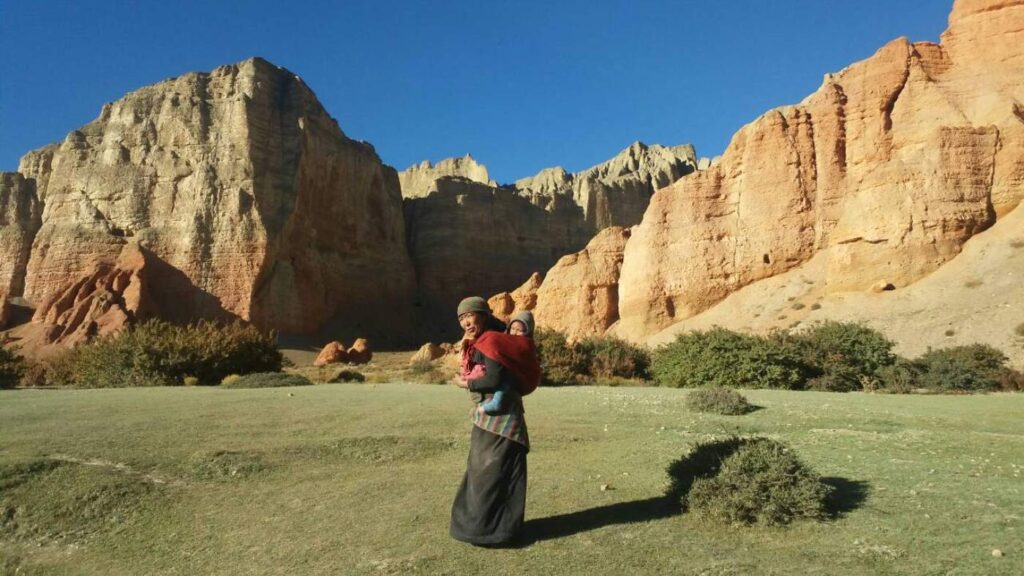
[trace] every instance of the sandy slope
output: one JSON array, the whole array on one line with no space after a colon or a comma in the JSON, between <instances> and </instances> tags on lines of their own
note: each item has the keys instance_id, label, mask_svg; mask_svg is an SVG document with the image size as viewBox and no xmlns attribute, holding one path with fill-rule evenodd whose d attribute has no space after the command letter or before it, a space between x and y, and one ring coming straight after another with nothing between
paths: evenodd
<instances>
[{"instance_id":1,"label":"sandy slope","mask_svg":"<svg viewBox=\"0 0 1024 576\"><path fill-rule=\"evenodd\" d=\"M907 287L884 293L845 292L825 295L823 289L825 257L822 253L799 268L741 289L716 306L699 315L674 325L650 338L647 343L657 345L670 341L680 332L717 325L738 330L760 332L779 327L786 328L819 320L861 321L883 332L897 342L897 352L912 357L932 348L982 342L1001 348L1018 368L1024 368L1024 338L1015 333L1016 328L1024 324L1024 207L1020 206L1003 217L990 229L972 238L958 256L930 275Z\"/></svg>"}]
</instances>

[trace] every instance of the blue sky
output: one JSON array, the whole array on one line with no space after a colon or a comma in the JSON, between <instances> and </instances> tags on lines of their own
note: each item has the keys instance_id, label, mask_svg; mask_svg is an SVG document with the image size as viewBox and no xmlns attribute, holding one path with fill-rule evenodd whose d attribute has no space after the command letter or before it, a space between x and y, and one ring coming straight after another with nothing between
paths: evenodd
<instances>
[{"instance_id":1,"label":"blue sky","mask_svg":"<svg viewBox=\"0 0 1024 576\"><path fill-rule=\"evenodd\" d=\"M953 0L920 0L512 1L207 1L93 1L0 0L0 170L13 170L24 152L63 138L70 131L96 118L102 105L134 89L191 71L205 70L259 55L301 76L350 137L371 142L385 162L401 170L413 163L469 153L487 165L498 182L508 182L556 164L575 172L607 159L635 140L666 144L694 143L699 155L720 155L737 129L772 107L797 102L821 85L822 76L873 54L883 44L902 35L914 41L939 41Z\"/></svg>"}]
</instances>

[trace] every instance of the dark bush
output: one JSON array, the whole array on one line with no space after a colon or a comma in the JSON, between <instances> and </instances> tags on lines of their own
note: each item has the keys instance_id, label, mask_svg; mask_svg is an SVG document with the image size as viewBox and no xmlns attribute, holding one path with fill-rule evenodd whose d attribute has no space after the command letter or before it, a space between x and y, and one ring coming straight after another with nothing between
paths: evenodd
<instances>
[{"instance_id":1,"label":"dark bush","mask_svg":"<svg viewBox=\"0 0 1024 576\"><path fill-rule=\"evenodd\" d=\"M835 367L828 371L807 381L807 389L816 391L833 392L849 392L863 389L861 376L854 371L840 367Z\"/></svg>"},{"instance_id":2,"label":"dark bush","mask_svg":"<svg viewBox=\"0 0 1024 576\"><path fill-rule=\"evenodd\" d=\"M862 389L861 381L873 377L880 368L891 365L898 359L892 351L894 344L881 333L862 324L825 321L814 325L794 335L775 334L776 338L789 340L800 349L806 363L814 368L822 379L815 389L838 391L848 391Z\"/></svg>"},{"instance_id":3,"label":"dark bush","mask_svg":"<svg viewBox=\"0 0 1024 576\"><path fill-rule=\"evenodd\" d=\"M366 382L366 377L361 373L354 370L341 370L338 374L331 382Z\"/></svg>"},{"instance_id":4,"label":"dark bush","mask_svg":"<svg viewBox=\"0 0 1024 576\"><path fill-rule=\"evenodd\" d=\"M784 525L798 519L825 519L828 515L828 504L832 488L821 481L820 477L798 459L790 448L779 442L765 438L733 439L700 446L689 457L670 467L674 494L680 497L685 508L697 516L730 524Z\"/></svg>"},{"instance_id":5,"label":"dark bush","mask_svg":"<svg viewBox=\"0 0 1024 576\"><path fill-rule=\"evenodd\" d=\"M813 370L804 360L798 347L785 338L746 335L717 327L707 331L698 331L682 334L675 341L656 350L652 355L651 372L660 385L678 387L718 387L802 389L807 379L814 374Z\"/></svg>"},{"instance_id":6,"label":"dark bush","mask_svg":"<svg viewBox=\"0 0 1024 576\"><path fill-rule=\"evenodd\" d=\"M586 363L586 372L591 376L604 379L613 378L649 379L650 356L646 349L613 337L593 337L581 341L576 345L576 349Z\"/></svg>"},{"instance_id":7,"label":"dark bush","mask_svg":"<svg viewBox=\"0 0 1024 576\"><path fill-rule=\"evenodd\" d=\"M1015 371L1005 365L1008 359L1000 350L984 343L942 349L930 350L914 361L914 365L920 373L918 380L919 386L935 391L958 392L990 391L1000 389L1001 383L1013 381Z\"/></svg>"},{"instance_id":8,"label":"dark bush","mask_svg":"<svg viewBox=\"0 0 1024 576\"><path fill-rule=\"evenodd\" d=\"M919 387L920 371L914 363L900 358L895 364L881 368L877 371L876 388L872 391L901 394L910 393Z\"/></svg>"},{"instance_id":9,"label":"dark bush","mask_svg":"<svg viewBox=\"0 0 1024 576\"><path fill-rule=\"evenodd\" d=\"M743 395L731 388L706 388L698 389L688 393L686 397L686 406L693 411L726 415L742 415L750 412L754 409Z\"/></svg>"},{"instance_id":10,"label":"dark bush","mask_svg":"<svg viewBox=\"0 0 1024 576\"><path fill-rule=\"evenodd\" d=\"M230 379L221 384L221 388L239 389L284 387L313 385L312 381L302 375L282 372L262 372L243 375L236 378Z\"/></svg>"},{"instance_id":11,"label":"dark bush","mask_svg":"<svg viewBox=\"0 0 1024 576\"><path fill-rule=\"evenodd\" d=\"M567 342L565 335L557 331L548 329L536 329L534 337L542 370L542 385L549 386L557 386L578 384L585 378L589 370L587 357L580 348Z\"/></svg>"},{"instance_id":12,"label":"dark bush","mask_svg":"<svg viewBox=\"0 0 1024 576\"><path fill-rule=\"evenodd\" d=\"M19 382L26 368L25 362L20 355L16 354L13 350L4 345L0 345L0 388L8 388L16 386Z\"/></svg>"},{"instance_id":13,"label":"dark bush","mask_svg":"<svg viewBox=\"0 0 1024 576\"><path fill-rule=\"evenodd\" d=\"M283 358L271 339L251 326L240 323L222 324L203 322L188 326L179 326L160 321L151 321L133 327L116 335L96 340L44 361L43 366L33 370L29 384L35 385L84 387L89 388L170 385L181 385L187 376L196 378L199 384L216 385L227 375L280 370Z\"/></svg>"}]
</instances>

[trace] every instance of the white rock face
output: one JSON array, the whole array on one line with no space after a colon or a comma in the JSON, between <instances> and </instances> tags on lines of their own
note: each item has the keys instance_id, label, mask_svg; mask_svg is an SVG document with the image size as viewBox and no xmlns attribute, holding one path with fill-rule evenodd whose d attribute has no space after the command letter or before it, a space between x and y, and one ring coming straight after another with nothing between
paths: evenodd
<instances>
[{"instance_id":1,"label":"white rock face","mask_svg":"<svg viewBox=\"0 0 1024 576\"><path fill-rule=\"evenodd\" d=\"M433 166L429 161L424 161L399 173L399 180L403 198L420 198L428 195L437 189L436 181L442 178L449 177L461 178L495 187L496 183L490 179L486 166L477 162L468 153L465 157L444 159Z\"/></svg>"},{"instance_id":2,"label":"white rock face","mask_svg":"<svg viewBox=\"0 0 1024 576\"><path fill-rule=\"evenodd\" d=\"M331 319L341 317L354 333L363 334L363 323L408 322L415 280L406 249L399 185L396 171L382 164L371 146L348 139L300 78L259 58L205 72L188 74L137 90L104 108L96 121L70 133L63 142L29 153L22 160L19 171L36 182L38 196L45 206L26 269L24 296L37 303L102 262L113 263L131 238L184 279L173 304L187 317L234 316L286 332L313 332Z\"/></svg>"}]
</instances>

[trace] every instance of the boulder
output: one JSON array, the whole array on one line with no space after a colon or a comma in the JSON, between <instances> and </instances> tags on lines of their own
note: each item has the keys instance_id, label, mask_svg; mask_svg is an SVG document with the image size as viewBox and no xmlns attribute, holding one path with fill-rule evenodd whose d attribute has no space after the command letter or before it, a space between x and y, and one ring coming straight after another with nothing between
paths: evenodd
<instances>
[{"instance_id":1,"label":"boulder","mask_svg":"<svg viewBox=\"0 0 1024 576\"><path fill-rule=\"evenodd\" d=\"M345 363L349 362L349 355L344 345L337 341L332 341L323 348L314 361L313 365L317 367L325 366L329 364Z\"/></svg>"},{"instance_id":2,"label":"boulder","mask_svg":"<svg viewBox=\"0 0 1024 576\"><path fill-rule=\"evenodd\" d=\"M494 316L503 322L507 323L511 317L520 312L533 310L537 302L537 292L542 284L542 279L539 273L535 272L519 287L512 292L501 292L488 299L488 304Z\"/></svg>"},{"instance_id":3,"label":"boulder","mask_svg":"<svg viewBox=\"0 0 1024 576\"><path fill-rule=\"evenodd\" d=\"M446 353L445 349L438 345L431 343L425 343L410 359L410 365L433 361L444 356Z\"/></svg>"},{"instance_id":4,"label":"boulder","mask_svg":"<svg viewBox=\"0 0 1024 576\"><path fill-rule=\"evenodd\" d=\"M348 358L348 362L354 364L364 364L369 363L372 359L372 351L367 340L359 337L347 351Z\"/></svg>"}]
</instances>

